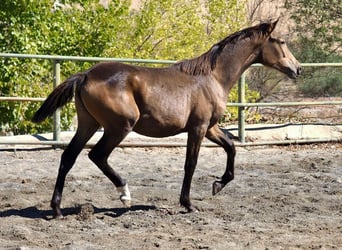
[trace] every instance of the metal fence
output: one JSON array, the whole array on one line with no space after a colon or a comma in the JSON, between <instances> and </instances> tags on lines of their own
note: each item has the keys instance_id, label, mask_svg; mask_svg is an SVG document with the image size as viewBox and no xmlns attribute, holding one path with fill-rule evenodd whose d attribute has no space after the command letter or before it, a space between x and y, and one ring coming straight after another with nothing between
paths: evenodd
<instances>
[{"instance_id":1,"label":"metal fence","mask_svg":"<svg viewBox=\"0 0 342 250\"><path fill-rule=\"evenodd\" d=\"M227 106L238 107L238 136L240 141L240 145L249 145L280 144L299 143L302 141L278 141L255 143L247 143L245 140L245 109L248 107L259 107L282 106L302 106L325 105L342 105L342 101L326 101L304 102L281 102L259 103L247 103L245 100L245 72L240 78L238 85L238 103L227 103ZM50 60L53 65L53 83L54 89L60 82L61 69L60 64L63 61L74 61L95 62L114 61L127 63L150 64L172 64L176 61L168 60L140 59L120 58L85 57L69 56L36 55L30 54L0 53L0 57L6 58L39 59ZM64 145L68 143L60 140L60 111L58 110L54 113L53 123L53 140L49 141L28 143L19 141L11 142L8 141L4 142L0 141L0 144L14 144L18 145L23 144L37 144L60 145ZM25 101L36 102L40 102L45 100L45 98L25 97L6 97L0 96L0 101L10 101L21 102ZM342 67L342 63L301 63L302 67ZM255 64L250 67L263 67L259 64ZM310 142L321 142L323 141L315 139ZM309 144L310 140L305 140L301 142L308 142Z\"/></svg>"}]
</instances>

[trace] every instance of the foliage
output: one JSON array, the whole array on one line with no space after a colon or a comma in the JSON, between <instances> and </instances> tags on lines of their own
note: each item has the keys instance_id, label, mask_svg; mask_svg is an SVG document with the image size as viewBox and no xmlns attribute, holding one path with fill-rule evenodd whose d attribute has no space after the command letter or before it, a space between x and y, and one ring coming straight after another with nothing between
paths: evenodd
<instances>
[{"instance_id":1,"label":"foliage","mask_svg":"<svg viewBox=\"0 0 342 250\"><path fill-rule=\"evenodd\" d=\"M113 1L111 8L105 9L102 5L94 6L91 1L83 1L84 6L73 4L57 7L49 0L12 0L0 5L0 51L9 53L75 55L86 56L100 56L103 50L111 39L115 39L114 35L120 30L125 22L124 18L117 20L118 15L127 16L129 4L124 5L124 1ZM52 89L52 61L46 61L11 58L12 59L1 59L0 76L0 96L8 96L45 97ZM37 125L30 122L30 118L39 107L40 103L6 102L0 102L0 127L9 126L15 134L26 133L32 133L51 130L51 119ZM64 62L62 66L62 79L84 68L90 64L84 66L80 63ZM68 128L74 113L74 109L71 105L62 112L61 123L62 129ZM108 30L112 30L113 34L109 34Z\"/></svg>"},{"instance_id":2,"label":"foliage","mask_svg":"<svg viewBox=\"0 0 342 250\"><path fill-rule=\"evenodd\" d=\"M342 4L340 0L286 0L285 7L289 9L291 14L291 18L297 23L296 30L297 41L290 46L294 48L295 53L300 61L305 62L342 62L342 9ZM341 76L336 69L305 68L305 71L298 84L305 94L313 96L322 95L337 96L342 94L342 80Z\"/></svg>"},{"instance_id":3,"label":"foliage","mask_svg":"<svg viewBox=\"0 0 342 250\"><path fill-rule=\"evenodd\" d=\"M195 0L169 0L157 1L149 0L145 1L141 8L136 10L131 8L129 0L112 0L105 6L94 0L67 0L54 3L50 0L14 0L6 1L0 5L0 51L5 53L92 56L138 58L171 59L177 60L194 57L208 50L210 46L230 33L242 28L245 23L245 1L234 0L230 1L220 0L207 1ZM52 89L52 62L44 60L33 60L12 58L8 59L0 58L0 96L7 96L45 97ZM0 102L0 126L8 125L15 134L51 131L51 121L46 121L41 124L34 124L29 121L33 114L41 103L5 102ZM74 73L88 68L91 63L72 62L66 61L61 63L62 80ZM62 129L68 129L74 114L73 105L69 105L62 113Z\"/></svg>"},{"instance_id":4,"label":"foliage","mask_svg":"<svg viewBox=\"0 0 342 250\"><path fill-rule=\"evenodd\" d=\"M170 0L156 1L150 0L144 2L142 8L131 13L132 23L129 29L124 30L122 39L126 43L119 43L105 51L105 56L164 59L180 60L197 56L209 49L211 45L227 36L229 33L234 32L241 28L245 23L244 12L245 14L244 5L245 1L231 0L233 1L218 0L212 1L190 0ZM132 45L127 48L126 44Z\"/></svg>"},{"instance_id":5,"label":"foliage","mask_svg":"<svg viewBox=\"0 0 342 250\"><path fill-rule=\"evenodd\" d=\"M291 0L286 0L285 5L291 12L291 17L298 25L296 26L297 34L300 39L300 49L306 52L301 59L305 61L316 62L326 62L329 57L342 49L342 28L341 24L342 18L342 4L340 0L296 0L295 2ZM313 51L309 51L311 47L316 49Z\"/></svg>"},{"instance_id":6,"label":"foliage","mask_svg":"<svg viewBox=\"0 0 342 250\"><path fill-rule=\"evenodd\" d=\"M220 123L229 123L238 119L238 107L229 107L227 106L225 113L222 118L221 117ZM258 101L260 97L260 93L256 91L251 90L248 85L249 84L245 84L245 102L250 103L254 103ZM238 87L239 86L235 85L229 94L228 98L228 102L237 103L238 101ZM257 122L261 119L260 115L251 113L247 109L245 115L246 120L250 121Z\"/></svg>"},{"instance_id":7,"label":"foliage","mask_svg":"<svg viewBox=\"0 0 342 250\"><path fill-rule=\"evenodd\" d=\"M301 84L300 83L300 88L303 93L308 96L314 97L321 96L335 96L342 95L342 73L340 69L329 69L329 70L322 68L323 69L318 69L312 72L310 76Z\"/></svg>"}]
</instances>

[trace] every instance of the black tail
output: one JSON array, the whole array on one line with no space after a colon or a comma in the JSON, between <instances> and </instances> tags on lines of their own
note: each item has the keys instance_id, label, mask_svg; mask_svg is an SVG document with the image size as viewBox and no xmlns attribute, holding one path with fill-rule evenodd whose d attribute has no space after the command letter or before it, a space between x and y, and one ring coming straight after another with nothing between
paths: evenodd
<instances>
[{"instance_id":1,"label":"black tail","mask_svg":"<svg viewBox=\"0 0 342 250\"><path fill-rule=\"evenodd\" d=\"M85 81L86 77L86 73L79 73L74 75L69 78L64 82L56 87L53 91L47 98L39 109L34 115L32 119L33 122L38 123L42 121L53 114L56 110L71 101L74 95L74 91L76 87Z\"/></svg>"}]
</instances>

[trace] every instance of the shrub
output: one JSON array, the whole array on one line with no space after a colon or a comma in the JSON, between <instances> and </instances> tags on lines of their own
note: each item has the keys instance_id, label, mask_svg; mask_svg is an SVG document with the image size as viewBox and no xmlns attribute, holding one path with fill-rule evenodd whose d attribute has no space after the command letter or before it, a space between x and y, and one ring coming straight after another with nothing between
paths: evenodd
<instances>
[{"instance_id":1,"label":"shrub","mask_svg":"<svg viewBox=\"0 0 342 250\"><path fill-rule=\"evenodd\" d=\"M214 43L228 34L241 28L245 22L245 1L233 1L217 0L205 2L198 0L183 1L175 0L156 1L152 0L145 1L141 9L137 10L131 9L130 0L112 0L105 6L94 0L70 1L59 1L63 3L67 2L71 4L55 4L49 0L34 1L30 0L13 0L6 1L0 5L0 51L10 53L92 56L167 59L179 60L193 57L204 52ZM12 59L0 59L0 96L45 97L52 89L52 62L40 60ZM29 121L33 114L38 109L39 103L0 102L0 126L7 126L16 134L44 132L51 131L51 119L39 124L34 124ZM61 62L62 80L75 73L89 67L90 63L68 62ZM70 125L74 112L73 104L62 110L61 129L67 129Z\"/></svg>"},{"instance_id":2,"label":"shrub","mask_svg":"<svg viewBox=\"0 0 342 250\"><path fill-rule=\"evenodd\" d=\"M227 106L225 113L221 119L220 122L221 124L230 123L234 121L237 121L238 117L238 107L235 107ZM245 102L250 103L254 103L258 101L260 97L260 93L257 91L251 90L248 86L248 84L245 84ZM228 102L238 103L238 85L236 84L232 89L228 97ZM246 110L245 117L247 121L254 122L258 122L261 118L259 114L257 113L251 113L247 108Z\"/></svg>"}]
</instances>

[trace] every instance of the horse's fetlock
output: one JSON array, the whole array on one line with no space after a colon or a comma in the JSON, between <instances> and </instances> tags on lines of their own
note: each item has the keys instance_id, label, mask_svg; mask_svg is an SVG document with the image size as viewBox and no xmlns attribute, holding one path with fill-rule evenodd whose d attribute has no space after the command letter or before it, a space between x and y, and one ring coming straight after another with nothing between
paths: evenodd
<instances>
[{"instance_id":1,"label":"horse's fetlock","mask_svg":"<svg viewBox=\"0 0 342 250\"><path fill-rule=\"evenodd\" d=\"M226 184L234 179L234 174L232 172L228 172L228 174L223 176L222 178L222 182Z\"/></svg>"},{"instance_id":2,"label":"horse's fetlock","mask_svg":"<svg viewBox=\"0 0 342 250\"><path fill-rule=\"evenodd\" d=\"M123 204L127 207L130 207L131 205L131 195L127 184L123 185L125 186L117 187L117 190L120 194L120 199Z\"/></svg>"}]
</instances>

